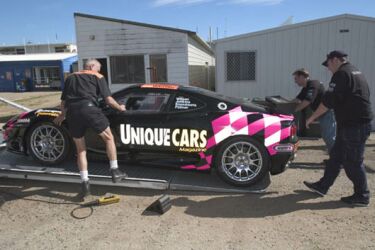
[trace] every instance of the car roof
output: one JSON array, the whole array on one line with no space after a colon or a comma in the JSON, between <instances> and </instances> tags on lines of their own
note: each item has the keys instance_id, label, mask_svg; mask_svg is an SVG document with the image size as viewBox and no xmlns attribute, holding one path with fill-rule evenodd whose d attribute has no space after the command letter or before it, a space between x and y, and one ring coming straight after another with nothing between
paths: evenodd
<instances>
[{"instance_id":1,"label":"car roof","mask_svg":"<svg viewBox=\"0 0 375 250\"><path fill-rule=\"evenodd\" d=\"M185 86L180 84L168 83L142 83L138 84L133 84L117 92L121 92L126 89L126 90L133 89L161 89L173 91L177 91L177 90L182 92L194 94L203 95L207 97L225 101L239 104L244 102L247 99L245 98L229 97L218 93L216 92L205 89L199 87L191 86Z\"/></svg>"}]
</instances>

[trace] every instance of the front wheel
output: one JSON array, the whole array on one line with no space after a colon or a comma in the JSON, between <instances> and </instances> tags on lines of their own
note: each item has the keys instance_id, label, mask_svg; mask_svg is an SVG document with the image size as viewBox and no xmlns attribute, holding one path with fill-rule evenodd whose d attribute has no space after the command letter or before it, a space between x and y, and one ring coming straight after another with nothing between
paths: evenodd
<instances>
[{"instance_id":1,"label":"front wheel","mask_svg":"<svg viewBox=\"0 0 375 250\"><path fill-rule=\"evenodd\" d=\"M269 158L264 146L254 139L244 136L240 136L228 140L221 145L215 157L215 165L221 178L230 184L237 186L250 186L254 184L265 176L269 169Z\"/></svg>"},{"instance_id":2,"label":"front wheel","mask_svg":"<svg viewBox=\"0 0 375 250\"><path fill-rule=\"evenodd\" d=\"M27 135L27 145L29 154L37 161L43 164L54 165L58 164L67 159L70 154L71 150L71 141L65 128L63 127L57 126L51 122L41 122L33 125Z\"/></svg>"}]
</instances>

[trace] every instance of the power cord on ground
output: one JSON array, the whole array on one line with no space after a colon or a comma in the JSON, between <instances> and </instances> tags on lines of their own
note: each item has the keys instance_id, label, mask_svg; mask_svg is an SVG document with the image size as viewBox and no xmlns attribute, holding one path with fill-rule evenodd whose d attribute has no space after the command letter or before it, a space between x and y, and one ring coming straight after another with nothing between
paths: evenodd
<instances>
[{"instance_id":1,"label":"power cord on ground","mask_svg":"<svg viewBox=\"0 0 375 250\"><path fill-rule=\"evenodd\" d=\"M114 195L107 197L102 197L93 201L87 202L88 203L68 202L56 202L37 199L26 198L13 193L12 192L0 191L0 193L6 194L18 198L16 199L20 199L28 201L40 202L49 204L60 205L78 205L71 212L70 214L73 218L78 219L85 219L89 217L93 214L94 211L93 206L104 205L115 203L119 202L119 196L115 195ZM89 208L90 210L89 214L85 216L78 216L75 214L79 209Z\"/></svg>"}]
</instances>

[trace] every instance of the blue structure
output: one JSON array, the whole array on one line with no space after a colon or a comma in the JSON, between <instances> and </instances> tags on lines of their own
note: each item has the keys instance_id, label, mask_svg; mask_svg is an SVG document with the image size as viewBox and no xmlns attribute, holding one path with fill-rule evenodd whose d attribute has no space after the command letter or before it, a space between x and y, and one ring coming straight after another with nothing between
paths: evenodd
<instances>
[{"instance_id":1,"label":"blue structure","mask_svg":"<svg viewBox=\"0 0 375 250\"><path fill-rule=\"evenodd\" d=\"M62 89L66 75L73 72L72 66L78 59L77 54L73 53L56 53L52 54L38 54L16 55L0 55L0 92L29 91L55 89Z\"/></svg>"}]
</instances>

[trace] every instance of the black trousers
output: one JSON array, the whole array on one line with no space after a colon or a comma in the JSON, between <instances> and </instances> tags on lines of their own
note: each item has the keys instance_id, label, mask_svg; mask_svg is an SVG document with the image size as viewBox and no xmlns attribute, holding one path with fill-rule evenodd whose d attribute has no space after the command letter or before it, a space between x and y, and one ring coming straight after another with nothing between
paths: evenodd
<instances>
[{"instance_id":1,"label":"black trousers","mask_svg":"<svg viewBox=\"0 0 375 250\"><path fill-rule=\"evenodd\" d=\"M354 194L365 197L369 197L369 192L367 183L366 172L363 163L364 157L365 143L369 136L371 131L371 123L367 123L365 124L360 124L353 126L347 126L339 128L337 131L335 144L330 152L330 158L327 163L324 173L324 175L319 182L322 187L327 190L332 186L340 171L342 165L345 170L347 177L351 180L354 185Z\"/></svg>"}]
</instances>

